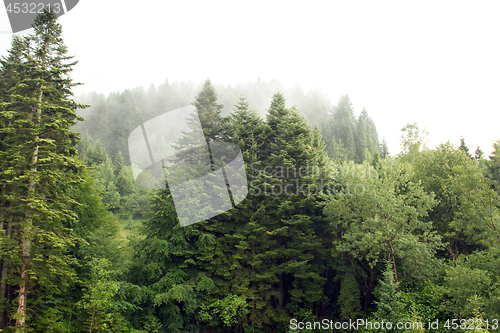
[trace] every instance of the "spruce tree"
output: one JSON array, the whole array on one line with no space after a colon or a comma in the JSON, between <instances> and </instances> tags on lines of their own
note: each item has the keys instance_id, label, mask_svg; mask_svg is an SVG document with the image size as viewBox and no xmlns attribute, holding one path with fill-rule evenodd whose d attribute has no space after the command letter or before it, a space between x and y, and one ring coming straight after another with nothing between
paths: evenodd
<instances>
[{"instance_id":1,"label":"spruce tree","mask_svg":"<svg viewBox=\"0 0 500 333\"><path fill-rule=\"evenodd\" d=\"M394 273L392 269L392 264L388 261L386 264L386 268L383 273L383 279L380 280L380 285L377 289L377 299L375 302L377 309L375 313L375 317L378 322L384 321L387 322L391 322L395 327L397 322L404 321L405 317L403 313L404 309L403 304L401 301L401 293L399 290L399 283L395 279ZM400 330L394 327L396 332L401 332L404 330Z\"/></svg>"},{"instance_id":2,"label":"spruce tree","mask_svg":"<svg viewBox=\"0 0 500 333\"><path fill-rule=\"evenodd\" d=\"M344 147L347 160L354 160L356 157L356 146L355 137L357 136L356 127L356 121L352 104L348 96L344 94L340 99L337 105L334 109L331 121L332 123L332 134L336 139L340 139Z\"/></svg>"},{"instance_id":3,"label":"spruce tree","mask_svg":"<svg viewBox=\"0 0 500 333\"><path fill-rule=\"evenodd\" d=\"M485 161L486 166L488 171L487 176L492 182L492 187L500 194L500 140L498 140L492 144L494 149L491 156L489 156L489 160Z\"/></svg>"},{"instance_id":4,"label":"spruce tree","mask_svg":"<svg viewBox=\"0 0 500 333\"><path fill-rule=\"evenodd\" d=\"M315 197L318 189L318 168L324 160L322 147L317 147L318 143L305 120L294 107L288 109L285 105L285 99L281 93L275 93L268 112L266 136L268 145L264 165L271 166L273 171L263 174L267 179L262 187L265 200L262 204L267 210L267 218L261 222L269 233L269 243L273 246L263 254L269 266L269 273L276 278L274 286L276 294L273 298L276 304L274 321L278 323L286 322L295 311L285 311L286 304L297 311L301 307L316 307L324 298L317 288L324 283L321 267L322 255L318 230L323 229L323 220L317 216Z\"/></svg>"},{"instance_id":5,"label":"spruce tree","mask_svg":"<svg viewBox=\"0 0 500 333\"><path fill-rule=\"evenodd\" d=\"M461 143L459 147L459 149L465 153L468 157L472 159L472 155L470 154L469 149L465 144L465 141L463 137L461 137Z\"/></svg>"},{"instance_id":6,"label":"spruce tree","mask_svg":"<svg viewBox=\"0 0 500 333\"><path fill-rule=\"evenodd\" d=\"M209 78L204 83L202 88L196 97L193 104L196 108L197 113L206 139L209 144L215 141L223 139L223 129L227 120L221 115L223 105L217 102L218 97Z\"/></svg>"},{"instance_id":7,"label":"spruce tree","mask_svg":"<svg viewBox=\"0 0 500 333\"><path fill-rule=\"evenodd\" d=\"M76 145L79 139L78 134L71 132L71 127L80 119L76 114L76 108L81 107L72 100L71 88L76 85L69 77L69 73L76 62L68 62L72 57L66 56L67 50L61 38L61 27L57 22L54 14L46 11L35 20L33 33L23 38L16 37L13 42L13 49L10 57L2 59L2 75L11 75L7 87L3 87L2 119L7 125L1 129L4 134L9 133L2 138L1 159L6 167L1 169L1 177L7 186L14 190L9 197L2 191L3 202L8 198L9 206L4 215L16 229L19 236L16 241L20 248L21 263L13 271L19 271L18 284L11 287L18 288L19 293L17 309L15 316L16 330L20 332L25 330L29 295L36 287L55 288L52 278L65 283L73 278L71 271L72 259L66 255L67 249L75 240L67 226L77 218L70 208L74 201L67 195L65 189L81 182L78 172L83 166L76 158ZM32 280L36 275L38 280Z\"/></svg>"},{"instance_id":8,"label":"spruce tree","mask_svg":"<svg viewBox=\"0 0 500 333\"><path fill-rule=\"evenodd\" d=\"M380 146L380 158L385 159L388 157L389 157L389 152L387 144L385 140L385 138L384 137Z\"/></svg>"},{"instance_id":9,"label":"spruce tree","mask_svg":"<svg viewBox=\"0 0 500 333\"><path fill-rule=\"evenodd\" d=\"M361 314L360 291L354 275L351 271L347 271L344 275L342 279L340 293L338 299L338 304L340 308L340 317L342 320L351 319L355 319Z\"/></svg>"},{"instance_id":10,"label":"spruce tree","mask_svg":"<svg viewBox=\"0 0 500 333\"><path fill-rule=\"evenodd\" d=\"M369 149L370 147L369 143L371 141L369 137L371 133L370 134L368 130L367 117L366 110L363 109L363 111L360 115L357 122L356 137L356 154L355 163L362 163L364 159L364 153L365 149Z\"/></svg>"},{"instance_id":11,"label":"spruce tree","mask_svg":"<svg viewBox=\"0 0 500 333\"><path fill-rule=\"evenodd\" d=\"M479 161L483 159L484 157L484 152L481 150L479 145L478 144L476 151L475 149L475 153L474 158Z\"/></svg>"}]
</instances>

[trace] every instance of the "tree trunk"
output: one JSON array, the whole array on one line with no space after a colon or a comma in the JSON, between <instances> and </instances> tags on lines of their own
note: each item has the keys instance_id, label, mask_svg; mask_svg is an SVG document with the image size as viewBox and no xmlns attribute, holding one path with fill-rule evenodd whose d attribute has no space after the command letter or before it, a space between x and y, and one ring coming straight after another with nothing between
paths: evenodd
<instances>
[{"instance_id":1,"label":"tree trunk","mask_svg":"<svg viewBox=\"0 0 500 333\"><path fill-rule=\"evenodd\" d=\"M92 331L94 318L96 307L96 305L94 305L92 314L90 326L89 331L89 333L93 332Z\"/></svg>"},{"instance_id":2,"label":"tree trunk","mask_svg":"<svg viewBox=\"0 0 500 333\"><path fill-rule=\"evenodd\" d=\"M369 282L367 286L367 292L365 295L365 306L364 304L365 311L368 311L371 303L371 297L374 287L374 268L370 267L370 278Z\"/></svg>"},{"instance_id":3,"label":"tree trunk","mask_svg":"<svg viewBox=\"0 0 500 333\"><path fill-rule=\"evenodd\" d=\"M25 326L26 306L28 291L27 284L29 277L25 272L29 269L31 252L31 237L33 222L33 213L30 207L26 210L25 218L25 222L22 239L22 248L23 264L21 270L21 284L19 289L18 310L17 308L18 319L16 319L16 332L23 332ZM34 141L36 145L32 155L30 172L31 176L28 183L28 200L33 198L35 190L35 175L37 171L37 167L39 148L38 142L39 140L39 134L37 133L34 137ZM39 128L41 121L41 104L43 91L41 86L37 101L37 109L32 111L36 112L35 117L35 128ZM31 202L27 205L31 207ZM42 62L46 62L44 58Z\"/></svg>"},{"instance_id":4,"label":"tree trunk","mask_svg":"<svg viewBox=\"0 0 500 333\"><path fill-rule=\"evenodd\" d=\"M7 289L7 285L8 263L7 261L3 260L2 263L0 289L0 299L3 303L3 299L7 298L7 294L6 293ZM4 328L6 324L6 311L2 310L0 313L0 328ZM12 236L12 224L10 220L7 223L7 239L10 239ZM8 302L9 301L6 302L6 306ZM3 227L2 225L2 229L3 231ZM4 222L1 223L4 224ZM3 211L2 214L3 216Z\"/></svg>"},{"instance_id":5,"label":"tree trunk","mask_svg":"<svg viewBox=\"0 0 500 333\"><path fill-rule=\"evenodd\" d=\"M390 244L390 248L391 252L390 252L393 263L394 278L395 283L399 282L398 281L396 265L395 258L394 250L391 242ZM398 289L397 287L398 291L399 291L399 286Z\"/></svg>"}]
</instances>

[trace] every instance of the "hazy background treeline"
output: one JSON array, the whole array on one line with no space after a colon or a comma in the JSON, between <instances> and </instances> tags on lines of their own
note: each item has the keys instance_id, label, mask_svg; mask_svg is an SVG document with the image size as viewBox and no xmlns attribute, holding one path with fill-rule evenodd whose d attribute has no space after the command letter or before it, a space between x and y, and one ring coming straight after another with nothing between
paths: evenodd
<instances>
[{"instance_id":1,"label":"hazy background treeline","mask_svg":"<svg viewBox=\"0 0 500 333\"><path fill-rule=\"evenodd\" d=\"M348 96L341 96L337 104L332 103L326 95L318 90L304 91L299 85L287 88L277 80L266 82L259 80L234 86L214 84L218 94L218 102L223 105L222 115L227 116L233 111L233 107L241 96L245 96L251 108L257 111L260 116L265 116L273 95L278 91L282 92L290 106L295 106L308 120L311 127L318 126L322 134L322 138L326 145L326 152L333 158L340 160L352 160L359 163L364 160L366 148L371 153L379 152L383 158L388 152L385 140L380 140L375 124L365 109L356 114ZM90 93L79 96L78 102L91 106L78 112L87 120L76 125L73 130L81 132L84 138L87 134L95 141L100 141L106 152L114 160L120 151L126 164L130 164L127 140L131 131L144 122L162 114L191 104L197 92L201 89L202 83L184 82L171 83L167 80L156 88L153 84L146 90L142 87L109 94L107 97L98 93Z\"/></svg>"}]
</instances>

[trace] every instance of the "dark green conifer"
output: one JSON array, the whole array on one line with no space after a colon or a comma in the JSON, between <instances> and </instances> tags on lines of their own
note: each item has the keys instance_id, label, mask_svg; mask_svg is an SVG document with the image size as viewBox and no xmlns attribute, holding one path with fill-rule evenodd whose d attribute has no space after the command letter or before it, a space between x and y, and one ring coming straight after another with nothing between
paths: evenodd
<instances>
[{"instance_id":1,"label":"dark green conifer","mask_svg":"<svg viewBox=\"0 0 500 333\"><path fill-rule=\"evenodd\" d=\"M76 145L79 140L79 134L71 132L71 127L81 118L77 116L76 109L83 106L73 102L71 88L76 86L68 76L76 62L71 62L61 36L61 27L57 22L54 14L46 11L35 20L33 33L23 38L15 37L13 41L13 49L9 56L1 61L3 77L7 76L11 78L3 82L1 116L3 137L0 159L4 164L0 176L8 188L12 187L14 196L9 197L9 207L4 216L16 229L19 236L16 240L20 249L19 257L23 260L12 266L12 271L19 273L18 280L10 286L18 290L18 304L15 313L16 330L21 331L26 330L26 319L31 317L27 310L31 305L29 297L36 297L35 290L64 289L64 285L75 278L72 269L73 259L67 255L67 249L76 241L68 227L78 218L70 207L74 202L65 190L81 182L79 173L83 166L76 158ZM3 202L7 199L2 190Z\"/></svg>"}]
</instances>

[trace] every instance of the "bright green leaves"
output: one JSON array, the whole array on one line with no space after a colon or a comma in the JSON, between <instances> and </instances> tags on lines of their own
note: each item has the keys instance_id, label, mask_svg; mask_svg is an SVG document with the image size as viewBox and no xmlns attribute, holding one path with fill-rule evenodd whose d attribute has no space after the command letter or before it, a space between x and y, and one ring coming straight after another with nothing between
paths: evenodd
<instances>
[{"instance_id":1,"label":"bright green leaves","mask_svg":"<svg viewBox=\"0 0 500 333\"><path fill-rule=\"evenodd\" d=\"M433 221L436 230L449 241L448 252L455 258L461 253L471 253L475 248L499 244L499 210L500 198L496 192L492 190L481 168L461 151L448 143L440 145L437 149L423 152L416 156L414 160L415 180L420 182L426 191L435 193L438 204L430 213L428 220Z\"/></svg>"},{"instance_id":2,"label":"bright green leaves","mask_svg":"<svg viewBox=\"0 0 500 333\"><path fill-rule=\"evenodd\" d=\"M114 270L110 261L104 258L88 258L88 264L90 267L90 278L86 281L82 298L76 304L76 306L83 309L88 315L86 324L90 331L99 328L103 331L110 332L122 332L124 328L124 321L120 313L134 308L133 305L121 299L118 294L122 283L117 280L118 271Z\"/></svg>"},{"instance_id":3,"label":"bright green leaves","mask_svg":"<svg viewBox=\"0 0 500 333\"><path fill-rule=\"evenodd\" d=\"M229 293L229 295L208 305L203 304L201 305L200 318L203 321L207 322L212 321L216 318L222 322L225 326L232 326L238 323L241 317L249 313L245 299L235 295Z\"/></svg>"},{"instance_id":4,"label":"bright green leaves","mask_svg":"<svg viewBox=\"0 0 500 333\"><path fill-rule=\"evenodd\" d=\"M424 192L419 185L412 182L412 172L409 165L400 163L392 159L381 162L379 171L374 170L372 166L365 162L362 166L352 163L341 165L334 176L336 193L330 196L324 210L329 219L335 235L333 242L335 256L345 254L358 265L356 278L362 282L366 311L374 288L374 276L377 267L385 258L390 258L396 280L403 278L418 279L426 276L425 267L433 260L436 250L441 247L440 238L432 229L432 223L421 220L435 204L433 196Z\"/></svg>"},{"instance_id":5,"label":"bright green leaves","mask_svg":"<svg viewBox=\"0 0 500 333\"><path fill-rule=\"evenodd\" d=\"M412 171L406 170L401 174L398 169L402 166L392 162L384 162L379 175L369 164L343 166L335 178L339 182L335 188L344 190L331 198L324 211L330 218L334 227L341 236L336 242L338 251L350 253L358 258L365 258L372 268L379 263L383 254L398 250L402 252L400 256L406 256L412 244L418 248L418 242L426 243L432 239L431 235L424 233L430 231L431 225L418 220L421 216L425 216L434 203L432 196L426 194L416 185L404 176Z\"/></svg>"}]
</instances>

